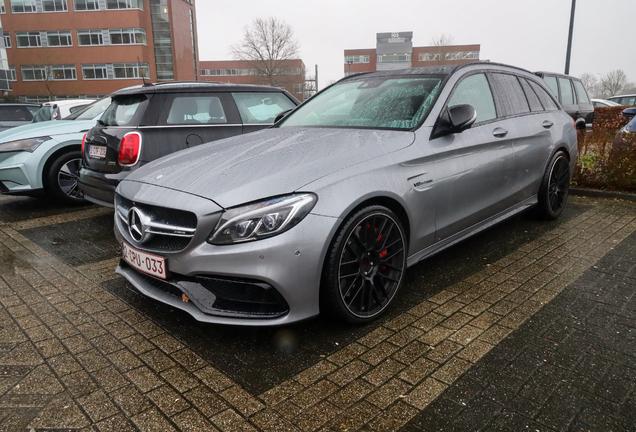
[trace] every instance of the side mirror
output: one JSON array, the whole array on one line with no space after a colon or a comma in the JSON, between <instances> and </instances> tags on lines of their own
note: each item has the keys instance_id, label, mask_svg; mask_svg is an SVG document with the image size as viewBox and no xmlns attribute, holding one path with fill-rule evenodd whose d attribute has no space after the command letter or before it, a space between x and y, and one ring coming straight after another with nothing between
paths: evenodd
<instances>
[{"instance_id":1,"label":"side mirror","mask_svg":"<svg viewBox=\"0 0 636 432\"><path fill-rule=\"evenodd\" d=\"M474 124L477 114L473 106L466 104L461 104L448 107L441 113L432 138L436 138L445 135L457 133L460 133L469 128Z\"/></svg>"},{"instance_id":2,"label":"side mirror","mask_svg":"<svg viewBox=\"0 0 636 432\"><path fill-rule=\"evenodd\" d=\"M622 111L622 115L628 118L634 118L632 117L636 116L636 107L631 107L633 108L627 108Z\"/></svg>"}]
</instances>

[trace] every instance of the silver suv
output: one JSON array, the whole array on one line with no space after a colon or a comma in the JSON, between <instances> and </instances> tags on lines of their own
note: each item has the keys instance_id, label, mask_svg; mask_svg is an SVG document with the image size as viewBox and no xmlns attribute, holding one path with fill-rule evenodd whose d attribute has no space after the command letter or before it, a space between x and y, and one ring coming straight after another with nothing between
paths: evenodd
<instances>
[{"instance_id":1,"label":"silver suv","mask_svg":"<svg viewBox=\"0 0 636 432\"><path fill-rule=\"evenodd\" d=\"M122 259L117 270L141 293L187 311L199 321L247 325L280 325L312 317L325 310L350 323L366 323L380 316L399 294L406 268L504 219L532 207L545 219L557 219L566 205L570 181L577 157L576 131L572 119L561 109L545 83L531 72L509 66L476 62L453 67L432 67L354 75L341 80L310 99L270 129L222 140L170 155L138 169L119 184L116 192L115 233L122 246Z\"/></svg>"}]
</instances>

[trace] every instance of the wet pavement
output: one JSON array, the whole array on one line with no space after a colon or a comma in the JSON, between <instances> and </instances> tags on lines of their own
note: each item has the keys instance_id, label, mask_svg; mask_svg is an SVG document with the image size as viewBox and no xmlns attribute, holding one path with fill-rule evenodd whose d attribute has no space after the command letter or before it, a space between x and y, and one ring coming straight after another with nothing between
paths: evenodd
<instances>
[{"instance_id":1,"label":"wet pavement","mask_svg":"<svg viewBox=\"0 0 636 432\"><path fill-rule=\"evenodd\" d=\"M366 327L343 326L323 317L282 328L247 328L200 324L183 312L143 297L113 272L120 251L112 233L112 210L91 206L65 208L33 199L0 196L0 431L58 430L223 431L441 431L450 430L629 431L636 425L636 349L634 343L636 320L636 203L573 197L559 222L541 222L524 213L415 266L408 270L405 283L389 315Z\"/></svg>"}]
</instances>

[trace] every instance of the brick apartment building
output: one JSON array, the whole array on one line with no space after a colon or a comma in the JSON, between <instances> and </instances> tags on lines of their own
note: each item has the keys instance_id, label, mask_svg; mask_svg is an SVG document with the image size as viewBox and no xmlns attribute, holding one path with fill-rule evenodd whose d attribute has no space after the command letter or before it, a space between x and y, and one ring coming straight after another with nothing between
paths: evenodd
<instances>
[{"instance_id":1,"label":"brick apartment building","mask_svg":"<svg viewBox=\"0 0 636 432\"><path fill-rule=\"evenodd\" d=\"M26 101L44 101L50 98L91 97L108 94L118 89L143 83L143 78L150 82L167 81L192 81L197 79L198 57L194 0L0 0L4 38L13 87L13 94Z\"/></svg>"},{"instance_id":2,"label":"brick apartment building","mask_svg":"<svg viewBox=\"0 0 636 432\"><path fill-rule=\"evenodd\" d=\"M222 60L218 61L200 61L199 64L200 73L199 80L241 84L254 84L269 85L268 78L259 69L258 64L252 64L249 62L241 60ZM276 74L275 81L271 84L277 87L284 88L301 101L304 99L305 81L305 65L301 59L292 59L282 61L276 68L280 68L280 72Z\"/></svg>"},{"instance_id":3,"label":"brick apartment building","mask_svg":"<svg viewBox=\"0 0 636 432\"><path fill-rule=\"evenodd\" d=\"M6 94L12 90L11 81L11 74L9 70L7 55L6 50L4 43L4 39L0 39L0 96ZM3 33L2 28L2 23L0 19L0 33Z\"/></svg>"},{"instance_id":4,"label":"brick apartment building","mask_svg":"<svg viewBox=\"0 0 636 432\"><path fill-rule=\"evenodd\" d=\"M412 42L413 32L396 32L392 33L376 33L376 49L350 49L344 50L344 70L345 76L356 73L380 70L389 70L438 65L451 65L479 60L480 45L461 45L413 47Z\"/></svg>"}]
</instances>

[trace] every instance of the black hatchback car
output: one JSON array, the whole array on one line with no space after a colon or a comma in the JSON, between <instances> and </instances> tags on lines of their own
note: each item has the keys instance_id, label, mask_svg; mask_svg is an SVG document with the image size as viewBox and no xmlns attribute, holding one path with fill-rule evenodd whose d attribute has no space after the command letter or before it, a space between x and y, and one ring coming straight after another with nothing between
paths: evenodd
<instances>
[{"instance_id":1,"label":"black hatchback car","mask_svg":"<svg viewBox=\"0 0 636 432\"><path fill-rule=\"evenodd\" d=\"M205 143L270 127L279 113L295 108L300 102L286 91L275 87L213 83L165 83L125 89L111 94L112 102L94 127L85 136L82 145L82 167L80 171L79 183L86 199L97 204L113 207L114 193L119 182L135 169L162 156Z\"/></svg>"},{"instance_id":2,"label":"black hatchback car","mask_svg":"<svg viewBox=\"0 0 636 432\"><path fill-rule=\"evenodd\" d=\"M535 74L543 79L548 85L564 109L573 119L576 125L577 129L586 129L586 125L592 125L594 118L594 107L580 79L572 76L548 72L535 72Z\"/></svg>"}]
</instances>

